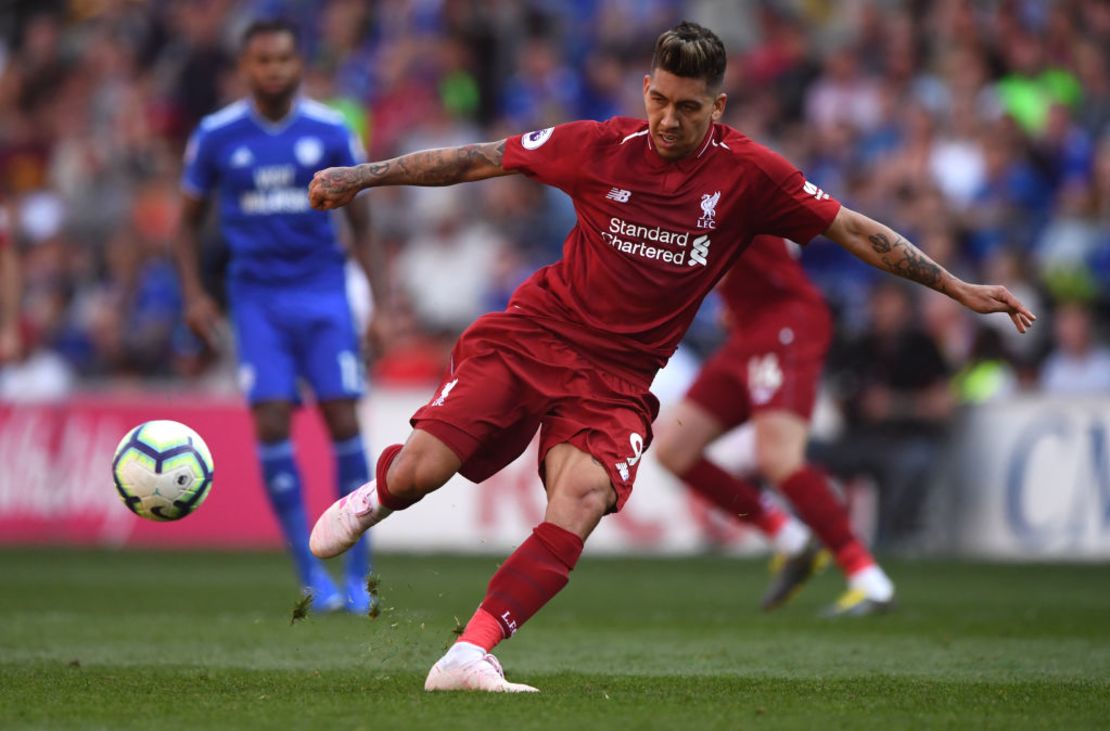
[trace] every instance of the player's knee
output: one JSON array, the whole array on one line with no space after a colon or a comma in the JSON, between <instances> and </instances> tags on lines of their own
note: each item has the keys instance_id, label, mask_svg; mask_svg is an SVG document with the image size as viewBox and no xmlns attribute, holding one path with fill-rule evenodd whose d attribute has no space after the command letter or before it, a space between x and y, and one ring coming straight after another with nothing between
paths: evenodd
<instances>
[{"instance_id":1,"label":"player's knee","mask_svg":"<svg viewBox=\"0 0 1110 731\"><path fill-rule=\"evenodd\" d=\"M322 410L330 435L334 441L343 441L357 436L360 432L356 408L354 402L342 401L322 405Z\"/></svg>"},{"instance_id":2,"label":"player's knee","mask_svg":"<svg viewBox=\"0 0 1110 731\"><path fill-rule=\"evenodd\" d=\"M590 481L568 486L560 491L552 498L561 503L561 512L569 517L575 525L595 525L612 507L615 502L616 496L611 484L607 480L603 483L596 481Z\"/></svg>"},{"instance_id":3,"label":"player's knee","mask_svg":"<svg viewBox=\"0 0 1110 731\"><path fill-rule=\"evenodd\" d=\"M692 466L698 455L690 450L686 449L668 433L664 431L652 446L652 451L657 461L666 469L673 474L682 475Z\"/></svg>"},{"instance_id":4,"label":"player's knee","mask_svg":"<svg viewBox=\"0 0 1110 731\"><path fill-rule=\"evenodd\" d=\"M290 420L288 410L276 405L260 405L252 408L252 413L256 436L261 443L272 443L287 440L290 435Z\"/></svg>"},{"instance_id":5,"label":"player's knee","mask_svg":"<svg viewBox=\"0 0 1110 731\"><path fill-rule=\"evenodd\" d=\"M762 476L774 483L780 482L788 477L802 466L804 462L804 444L801 448L784 440L758 439L755 451L757 469Z\"/></svg>"}]
</instances>

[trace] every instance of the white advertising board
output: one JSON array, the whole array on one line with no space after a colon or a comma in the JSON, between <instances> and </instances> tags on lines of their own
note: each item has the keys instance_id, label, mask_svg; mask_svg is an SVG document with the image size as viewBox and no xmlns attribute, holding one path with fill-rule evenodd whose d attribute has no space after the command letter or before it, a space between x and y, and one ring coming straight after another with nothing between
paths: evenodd
<instances>
[{"instance_id":1,"label":"white advertising board","mask_svg":"<svg viewBox=\"0 0 1110 731\"><path fill-rule=\"evenodd\" d=\"M950 477L940 488L949 491L939 518L947 523L955 551L974 556L1022 559L1110 559L1110 398L1069 399L1028 397L1006 403L985 405L966 413L952 442Z\"/></svg>"}]
</instances>

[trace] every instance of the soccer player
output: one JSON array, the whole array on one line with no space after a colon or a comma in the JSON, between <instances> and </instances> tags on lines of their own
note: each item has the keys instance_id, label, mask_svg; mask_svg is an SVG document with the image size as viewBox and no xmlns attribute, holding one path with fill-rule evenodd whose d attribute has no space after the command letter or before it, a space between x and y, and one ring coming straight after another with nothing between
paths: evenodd
<instances>
[{"instance_id":1,"label":"soccer player","mask_svg":"<svg viewBox=\"0 0 1110 731\"><path fill-rule=\"evenodd\" d=\"M287 541L302 585L312 596L317 611L368 611L371 599L364 585L370 559L368 542L361 542L345 564L345 587L337 588L320 561L309 552L307 519L290 431L291 411L299 403L298 378L310 385L333 442L340 496L367 482L369 472L355 407L362 390L360 351L346 292L345 257L329 213L312 210L305 190L314 171L332 165L354 165L362 159L361 146L336 111L297 95L302 67L295 30L282 21L256 21L244 31L239 66L250 95L203 119L188 145L183 176L184 222L175 250L183 285L187 324L214 347L214 328L220 319L216 304L203 290L198 264L199 237L207 198L213 193L218 200L221 232L230 251L227 290L239 361L240 384L249 401L267 495ZM372 264L366 206L354 204L346 209L353 236L353 254L370 278L379 276Z\"/></svg>"},{"instance_id":2,"label":"soccer player","mask_svg":"<svg viewBox=\"0 0 1110 731\"><path fill-rule=\"evenodd\" d=\"M783 560L761 604L766 611L783 605L813 574L825 557L809 529L818 535L848 579L849 588L825 614L859 616L888 610L893 604L894 586L861 541L854 535L845 506L834 496L825 475L805 461L808 424L815 402L823 360L831 341L831 320L827 305L781 237L757 236L717 287L725 304L729 329L727 341L705 364L683 400L657 424L656 456L661 464L690 487L734 517L763 531ZM730 474L704 456L706 447L727 431L750 420L754 426L756 471L789 499L804 523L763 499L758 484Z\"/></svg>"},{"instance_id":3,"label":"soccer player","mask_svg":"<svg viewBox=\"0 0 1110 731\"><path fill-rule=\"evenodd\" d=\"M486 595L456 644L433 666L424 685L427 690L535 691L528 685L507 682L490 649L513 634L566 584L587 538L605 514L619 510L630 495L659 404L648 390L654 375L674 351L702 300L757 234L770 234L805 243L821 232L871 264L937 289L978 312L1008 312L1018 330L1027 329L1034 316L1003 287L968 284L954 277L889 228L839 204L779 156L719 122L727 100L720 90L727 56L717 35L696 24L684 23L660 35L643 89L648 121L624 118L573 122L493 142L421 151L385 161L319 171L310 185L310 200L320 210L345 205L362 189L382 185L445 185L522 173L570 194L579 220L565 241L563 259L539 270L516 290L506 310L481 316L459 339L452 353L452 370L429 402L414 414L408 441L382 450L374 480L328 508L314 526L310 545L318 557L339 554L390 513L410 507L458 473L476 482L486 479L519 455L540 430L539 471L548 496L544 520L492 575Z\"/></svg>"}]
</instances>

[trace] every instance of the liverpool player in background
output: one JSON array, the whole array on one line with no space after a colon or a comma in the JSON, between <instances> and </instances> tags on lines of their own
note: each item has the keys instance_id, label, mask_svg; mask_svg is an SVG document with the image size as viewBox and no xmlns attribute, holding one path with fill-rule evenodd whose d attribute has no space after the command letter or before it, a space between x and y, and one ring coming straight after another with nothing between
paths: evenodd
<instances>
[{"instance_id":1,"label":"liverpool player in background","mask_svg":"<svg viewBox=\"0 0 1110 731\"><path fill-rule=\"evenodd\" d=\"M391 512L408 508L458 473L476 482L486 479L517 457L540 429L539 470L547 495L545 519L492 576L486 595L456 644L430 669L426 690L535 691L531 686L507 682L490 649L514 633L566 584L587 538L605 514L619 510L629 496L659 405L649 391L653 376L674 351L703 299L757 234L771 234L806 243L821 232L869 263L939 290L978 312L1007 312L1021 332L1034 318L1004 287L967 284L948 273L891 229L840 205L779 156L719 122L727 100L720 91L727 55L717 36L701 26L686 22L660 35L643 89L648 121L615 117L607 122L579 121L494 142L416 152L386 161L319 171L308 191L314 207L325 210L348 204L360 190L381 185L445 185L522 173L570 194L579 220L566 239L561 260L538 271L518 288L505 311L481 316L456 342L451 372L429 402L415 413L407 442L383 449L373 481L332 505L316 522L309 545L319 557L339 555Z\"/></svg>"},{"instance_id":2,"label":"liverpool player in background","mask_svg":"<svg viewBox=\"0 0 1110 731\"><path fill-rule=\"evenodd\" d=\"M758 236L717 287L725 305L729 332L726 343L706 362L682 402L657 422L658 439L655 448L658 461L687 485L736 518L763 531L783 560L761 606L768 611L784 604L810 578L823 558L819 544L811 538L810 527L830 552L848 579L849 588L826 613L831 616L869 614L888 610L893 604L894 586L852 530L846 507L835 497L825 475L805 462L808 424L814 406L823 362L831 340L831 318L825 302L781 237ZM751 480L730 474L704 456L706 448L725 432L750 420L754 427L757 472L788 498L805 525L763 498L759 486Z\"/></svg>"},{"instance_id":3,"label":"liverpool player in background","mask_svg":"<svg viewBox=\"0 0 1110 731\"><path fill-rule=\"evenodd\" d=\"M368 542L362 542L347 561L344 589L338 589L319 560L309 552L307 519L290 431L291 411L299 402L298 377L310 385L333 442L339 494L344 495L367 481L369 473L355 405L362 388L359 346L346 293L345 258L329 214L311 210L305 189L313 172L326 165L352 165L362 159L361 147L336 111L297 95L302 70L294 28L278 20L252 24L244 33L239 66L251 95L203 119L188 145L183 176L183 226L174 247L184 291L187 324L214 347L214 328L220 317L215 302L204 292L198 266L198 253L207 197L217 194L221 233L231 253L227 289L239 360L240 384L249 401L266 492L290 548L300 580L317 610L367 612L371 600L364 584L370 562ZM355 257L369 276L373 276L366 205L347 207Z\"/></svg>"}]
</instances>

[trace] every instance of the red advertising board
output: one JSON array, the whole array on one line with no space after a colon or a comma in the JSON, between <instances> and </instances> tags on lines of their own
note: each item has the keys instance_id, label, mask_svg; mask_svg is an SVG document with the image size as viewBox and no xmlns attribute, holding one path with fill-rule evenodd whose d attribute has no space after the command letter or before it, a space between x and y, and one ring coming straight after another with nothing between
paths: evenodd
<instances>
[{"instance_id":1,"label":"red advertising board","mask_svg":"<svg viewBox=\"0 0 1110 731\"><path fill-rule=\"evenodd\" d=\"M85 397L57 404L0 404L0 543L39 544L116 544L161 546L272 547L280 545L279 531L267 505L256 458L249 413L243 403L231 398L199 397L193 394L157 396L145 394L140 397ZM214 485L204 505L186 519L170 523L156 523L139 518L124 507L113 486L110 467L116 443L134 426L151 419L171 419L187 424L203 436L212 451L215 467ZM294 437L311 515L318 514L335 496L333 454L324 427L314 411L305 409L294 418Z\"/></svg>"}]
</instances>

